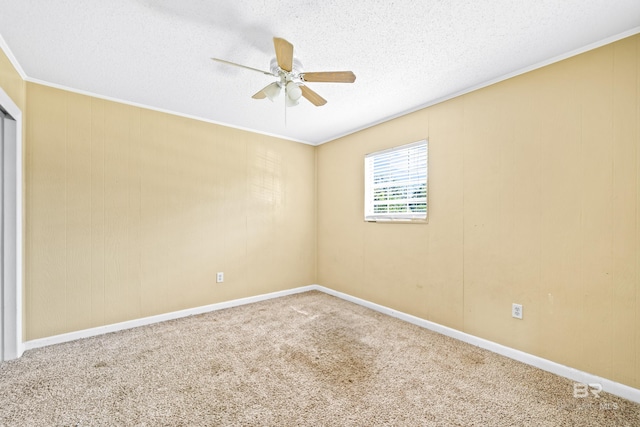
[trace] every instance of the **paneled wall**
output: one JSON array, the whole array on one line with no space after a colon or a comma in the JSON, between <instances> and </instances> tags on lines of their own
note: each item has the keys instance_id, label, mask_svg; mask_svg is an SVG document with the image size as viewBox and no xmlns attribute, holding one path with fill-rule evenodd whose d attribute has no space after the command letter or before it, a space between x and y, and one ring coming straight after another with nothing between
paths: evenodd
<instances>
[{"instance_id":1,"label":"paneled wall","mask_svg":"<svg viewBox=\"0 0 640 427\"><path fill-rule=\"evenodd\" d=\"M24 114L25 100L25 82L10 62L4 51L0 48L0 86L20 109Z\"/></svg>"},{"instance_id":2,"label":"paneled wall","mask_svg":"<svg viewBox=\"0 0 640 427\"><path fill-rule=\"evenodd\" d=\"M27 340L238 298L311 284L315 278L315 156L314 147L80 95L28 82L27 89L26 288L26 336ZM214 278L219 271L225 272L225 282L217 285Z\"/></svg>"},{"instance_id":3,"label":"paneled wall","mask_svg":"<svg viewBox=\"0 0 640 427\"><path fill-rule=\"evenodd\" d=\"M640 39L637 35L357 133L318 147L318 282L323 285L637 388L640 384ZM366 153L429 137L429 224L380 224L363 222L363 157ZM524 320L511 318L512 302L524 304Z\"/></svg>"}]
</instances>

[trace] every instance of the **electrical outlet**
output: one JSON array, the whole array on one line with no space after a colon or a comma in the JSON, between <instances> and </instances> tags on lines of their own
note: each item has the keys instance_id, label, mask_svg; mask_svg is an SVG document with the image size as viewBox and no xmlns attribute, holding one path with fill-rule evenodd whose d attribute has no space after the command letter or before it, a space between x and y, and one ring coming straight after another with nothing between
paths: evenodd
<instances>
[{"instance_id":1,"label":"electrical outlet","mask_svg":"<svg viewBox=\"0 0 640 427\"><path fill-rule=\"evenodd\" d=\"M218 272L216 276L216 281L217 283L221 283L224 282L224 273L222 272Z\"/></svg>"},{"instance_id":2,"label":"electrical outlet","mask_svg":"<svg viewBox=\"0 0 640 427\"><path fill-rule=\"evenodd\" d=\"M523 317L523 306L520 304L513 303L512 306L512 317L519 319L522 319Z\"/></svg>"}]
</instances>

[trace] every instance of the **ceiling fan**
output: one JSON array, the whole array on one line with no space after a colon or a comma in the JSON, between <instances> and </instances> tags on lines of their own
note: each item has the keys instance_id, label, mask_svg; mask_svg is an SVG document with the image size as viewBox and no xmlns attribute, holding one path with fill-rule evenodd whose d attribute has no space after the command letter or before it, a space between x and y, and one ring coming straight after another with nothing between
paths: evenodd
<instances>
[{"instance_id":1,"label":"ceiling fan","mask_svg":"<svg viewBox=\"0 0 640 427\"><path fill-rule=\"evenodd\" d=\"M266 75L277 77L276 81L268 85L253 95L254 100L267 98L273 101L284 88L286 106L296 106L301 96L316 106L321 106L328 102L304 83L311 82L353 83L357 77L350 71L303 72L301 61L293 57L293 45L283 38L274 37L275 57L270 62L270 71L265 71L217 58L210 58L218 62L259 72Z\"/></svg>"}]
</instances>

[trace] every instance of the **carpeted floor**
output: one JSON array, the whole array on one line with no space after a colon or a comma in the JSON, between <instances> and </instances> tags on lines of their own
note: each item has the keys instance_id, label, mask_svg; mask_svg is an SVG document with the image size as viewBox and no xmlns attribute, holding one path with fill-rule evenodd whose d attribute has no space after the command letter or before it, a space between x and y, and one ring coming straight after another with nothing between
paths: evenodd
<instances>
[{"instance_id":1,"label":"carpeted floor","mask_svg":"<svg viewBox=\"0 0 640 427\"><path fill-rule=\"evenodd\" d=\"M20 359L0 364L0 425L7 426L236 426L371 426L375 425L418 426L640 426L640 405L603 393L601 397L574 398L571 381L319 292L300 294L30 351Z\"/></svg>"}]
</instances>

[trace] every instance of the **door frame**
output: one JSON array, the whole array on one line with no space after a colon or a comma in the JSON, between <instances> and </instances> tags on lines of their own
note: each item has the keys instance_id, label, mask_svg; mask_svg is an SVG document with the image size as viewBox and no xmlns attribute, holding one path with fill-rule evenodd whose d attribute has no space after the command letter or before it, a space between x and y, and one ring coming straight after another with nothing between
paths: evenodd
<instances>
[{"instance_id":1,"label":"door frame","mask_svg":"<svg viewBox=\"0 0 640 427\"><path fill-rule=\"evenodd\" d=\"M2 241L3 267L0 289L2 293L2 322L3 330L0 335L3 342L0 348L0 361L14 359L20 357L24 351L22 322L23 316L23 171L23 150L22 137L23 117L22 112L0 86L0 106L15 122L15 130L3 144L3 175L2 179L3 191L2 215L3 225Z\"/></svg>"}]
</instances>

